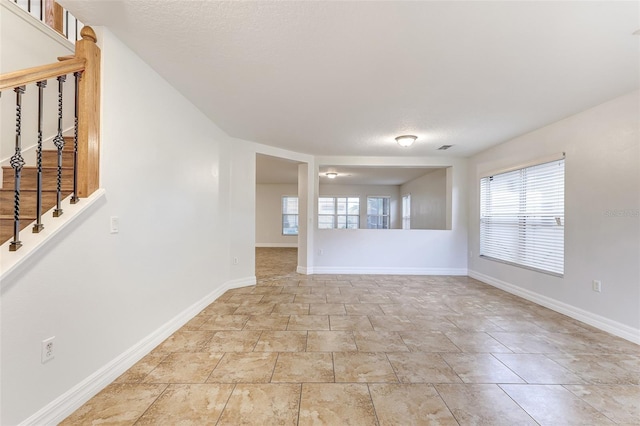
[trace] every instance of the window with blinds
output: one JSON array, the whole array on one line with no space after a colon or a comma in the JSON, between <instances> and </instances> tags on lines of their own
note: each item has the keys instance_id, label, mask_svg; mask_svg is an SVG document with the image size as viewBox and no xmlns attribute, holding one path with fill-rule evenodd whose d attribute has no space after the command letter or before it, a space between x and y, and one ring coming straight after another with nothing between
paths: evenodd
<instances>
[{"instance_id":1,"label":"window with blinds","mask_svg":"<svg viewBox=\"0 0 640 426\"><path fill-rule=\"evenodd\" d=\"M282 235L298 235L298 222L299 218L298 209L298 196L282 196Z\"/></svg>"},{"instance_id":2,"label":"window with blinds","mask_svg":"<svg viewBox=\"0 0 640 426\"><path fill-rule=\"evenodd\" d=\"M359 229L359 197L318 197L318 229Z\"/></svg>"},{"instance_id":3,"label":"window with blinds","mask_svg":"<svg viewBox=\"0 0 640 426\"><path fill-rule=\"evenodd\" d=\"M557 160L481 178L480 256L560 276L564 274L564 158Z\"/></svg>"},{"instance_id":4,"label":"window with blinds","mask_svg":"<svg viewBox=\"0 0 640 426\"><path fill-rule=\"evenodd\" d=\"M387 196L378 197L368 196L367 199L367 229L390 229L390 204L391 198Z\"/></svg>"}]
</instances>

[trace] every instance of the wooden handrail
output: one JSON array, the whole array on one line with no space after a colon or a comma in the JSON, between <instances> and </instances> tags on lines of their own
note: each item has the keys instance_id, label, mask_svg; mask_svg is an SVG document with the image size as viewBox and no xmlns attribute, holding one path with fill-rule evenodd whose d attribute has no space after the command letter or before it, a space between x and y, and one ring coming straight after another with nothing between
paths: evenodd
<instances>
[{"instance_id":1,"label":"wooden handrail","mask_svg":"<svg viewBox=\"0 0 640 426\"><path fill-rule=\"evenodd\" d=\"M86 65L86 59L75 58L59 62L26 69L0 75L0 90L11 89L51 78L84 70Z\"/></svg>"},{"instance_id":2,"label":"wooden handrail","mask_svg":"<svg viewBox=\"0 0 640 426\"><path fill-rule=\"evenodd\" d=\"M95 33L91 27L85 26L81 31L81 39L76 42L74 58L65 57L59 58L61 62L26 69L0 75L0 90L11 89L64 75L82 72L79 89L80 95L78 107L78 168L79 184L77 197L86 198L99 188L100 113L100 69L101 55L100 50L96 43L97 38Z\"/></svg>"}]
</instances>

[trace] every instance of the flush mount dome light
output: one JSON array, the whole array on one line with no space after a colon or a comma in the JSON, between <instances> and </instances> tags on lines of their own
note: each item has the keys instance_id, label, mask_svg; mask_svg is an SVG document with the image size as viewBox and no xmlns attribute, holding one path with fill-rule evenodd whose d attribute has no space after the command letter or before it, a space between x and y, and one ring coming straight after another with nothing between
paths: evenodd
<instances>
[{"instance_id":1,"label":"flush mount dome light","mask_svg":"<svg viewBox=\"0 0 640 426\"><path fill-rule=\"evenodd\" d=\"M338 173L334 172L329 172L325 174L327 178L331 179L335 179L338 175Z\"/></svg>"},{"instance_id":2,"label":"flush mount dome light","mask_svg":"<svg viewBox=\"0 0 640 426\"><path fill-rule=\"evenodd\" d=\"M395 138L395 139L400 146L404 147L408 147L412 145L418 137L414 135L403 135Z\"/></svg>"}]
</instances>

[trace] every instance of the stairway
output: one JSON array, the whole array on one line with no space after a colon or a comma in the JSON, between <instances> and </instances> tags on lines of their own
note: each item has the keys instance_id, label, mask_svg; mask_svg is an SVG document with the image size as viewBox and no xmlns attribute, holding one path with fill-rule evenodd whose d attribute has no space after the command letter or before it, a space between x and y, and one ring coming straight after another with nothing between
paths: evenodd
<instances>
[{"instance_id":1,"label":"stairway","mask_svg":"<svg viewBox=\"0 0 640 426\"><path fill-rule=\"evenodd\" d=\"M21 232L32 232L31 229L25 229L31 226L36 219L37 187L37 167L33 165L25 165L22 170L20 188L20 224ZM14 219L14 188L15 174L13 169L9 166L3 166L2 186L0 190L0 245L13 238ZM50 219L51 213L45 216L45 213L56 205L57 170L57 150L43 150L42 155L42 221L46 228L46 221ZM63 199L72 194L73 190L73 137L65 137L65 146L62 153L62 177L61 190Z\"/></svg>"}]
</instances>

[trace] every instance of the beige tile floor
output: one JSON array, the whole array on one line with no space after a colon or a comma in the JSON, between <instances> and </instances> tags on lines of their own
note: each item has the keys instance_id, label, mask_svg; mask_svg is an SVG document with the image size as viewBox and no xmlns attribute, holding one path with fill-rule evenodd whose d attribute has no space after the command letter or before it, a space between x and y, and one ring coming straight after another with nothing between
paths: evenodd
<instances>
[{"instance_id":1,"label":"beige tile floor","mask_svg":"<svg viewBox=\"0 0 640 426\"><path fill-rule=\"evenodd\" d=\"M257 249L257 285L227 292L108 387L67 418L62 424L179 425L570 425L640 424L640 347L467 277L431 276L297 275L295 271L295 249Z\"/></svg>"}]
</instances>

